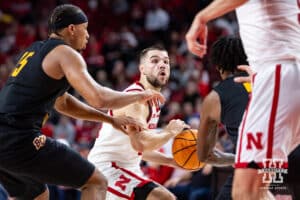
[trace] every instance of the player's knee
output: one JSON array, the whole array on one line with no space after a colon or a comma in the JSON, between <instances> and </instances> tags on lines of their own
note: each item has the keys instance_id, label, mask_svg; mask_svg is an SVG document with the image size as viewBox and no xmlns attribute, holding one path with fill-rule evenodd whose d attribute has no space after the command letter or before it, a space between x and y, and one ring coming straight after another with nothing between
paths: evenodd
<instances>
[{"instance_id":1,"label":"player's knee","mask_svg":"<svg viewBox=\"0 0 300 200\"><path fill-rule=\"evenodd\" d=\"M92 187L96 187L97 189L106 190L107 190L108 184L107 180L103 174L97 169L95 169L92 175L83 187L83 188Z\"/></svg>"},{"instance_id":2,"label":"player's knee","mask_svg":"<svg viewBox=\"0 0 300 200\"><path fill-rule=\"evenodd\" d=\"M175 194L174 196L172 193L168 192L164 192L162 196L163 197L159 199L166 200L176 200Z\"/></svg>"},{"instance_id":3,"label":"player's knee","mask_svg":"<svg viewBox=\"0 0 300 200\"><path fill-rule=\"evenodd\" d=\"M147 196L152 198L149 199L165 200L176 200L176 199L175 195L170 192L167 190L163 188L160 187L156 188Z\"/></svg>"},{"instance_id":4,"label":"player's knee","mask_svg":"<svg viewBox=\"0 0 300 200\"><path fill-rule=\"evenodd\" d=\"M243 192L239 189L238 189L235 187L233 187L232 190L232 199L234 200L238 200L242 198Z\"/></svg>"}]
</instances>

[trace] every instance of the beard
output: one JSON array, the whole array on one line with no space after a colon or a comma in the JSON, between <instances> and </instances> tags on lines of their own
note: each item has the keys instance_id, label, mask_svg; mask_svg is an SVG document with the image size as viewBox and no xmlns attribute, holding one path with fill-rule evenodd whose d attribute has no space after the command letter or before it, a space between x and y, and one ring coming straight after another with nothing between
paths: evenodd
<instances>
[{"instance_id":1,"label":"beard","mask_svg":"<svg viewBox=\"0 0 300 200\"><path fill-rule=\"evenodd\" d=\"M157 78L153 77L151 77L147 76L146 78L149 83L154 87L157 88L161 88L167 84L165 83L160 82Z\"/></svg>"}]
</instances>

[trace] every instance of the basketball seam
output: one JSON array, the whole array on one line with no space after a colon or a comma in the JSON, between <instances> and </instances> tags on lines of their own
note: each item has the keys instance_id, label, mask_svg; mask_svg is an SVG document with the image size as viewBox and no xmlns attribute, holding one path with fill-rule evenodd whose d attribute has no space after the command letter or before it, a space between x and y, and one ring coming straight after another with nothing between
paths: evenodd
<instances>
[{"instance_id":1,"label":"basketball seam","mask_svg":"<svg viewBox=\"0 0 300 200\"><path fill-rule=\"evenodd\" d=\"M195 141L197 140L192 130L191 129L187 130L189 131L189 134L190 132Z\"/></svg>"},{"instance_id":2,"label":"basketball seam","mask_svg":"<svg viewBox=\"0 0 300 200\"><path fill-rule=\"evenodd\" d=\"M183 165L183 168L191 158L192 156L196 151L195 149L192 153L191 152L189 156Z\"/></svg>"},{"instance_id":3,"label":"basketball seam","mask_svg":"<svg viewBox=\"0 0 300 200\"><path fill-rule=\"evenodd\" d=\"M175 140L179 139L189 141L197 141L194 139L181 138L177 137L176 139L175 137Z\"/></svg>"},{"instance_id":4,"label":"basketball seam","mask_svg":"<svg viewBox=\"0 0 300 200\"><path fill-rule=\"evenodd\" d=\"M187 146L181 149L176 150L178 151L173 152L173 154L175 154L183 150L187 149L191 147L196 146L196 144L192 144L194 145Z\"/></svg>"}]
</instances>

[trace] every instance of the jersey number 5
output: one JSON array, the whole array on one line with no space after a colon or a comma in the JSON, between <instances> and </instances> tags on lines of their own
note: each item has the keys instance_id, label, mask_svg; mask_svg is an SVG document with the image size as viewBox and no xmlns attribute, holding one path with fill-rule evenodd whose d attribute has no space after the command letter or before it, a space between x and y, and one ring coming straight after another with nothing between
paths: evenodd
<instances>
[{"instance_id":1,"label":"jersey number 5","mask_svg":"<svg viewBox=\"0 0 300 200\"><path fill-rule=\"evenodd\" d=\"M11 75L12 77L16 77L25 66L27 64L28 60L28 58L32 57L34 54L34 52L25 52L20 59L17 65L17 66L13 71Z\"/></svg>"}]
</instances>

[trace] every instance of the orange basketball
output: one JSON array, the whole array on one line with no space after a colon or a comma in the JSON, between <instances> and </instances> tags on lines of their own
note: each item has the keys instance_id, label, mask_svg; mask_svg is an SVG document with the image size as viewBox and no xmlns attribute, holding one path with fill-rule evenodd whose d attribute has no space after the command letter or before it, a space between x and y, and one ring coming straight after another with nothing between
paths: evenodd
<instances>
[{"instance_id":1,"label":"orange basketball","mask_svg":"<svg viewBox=\"0 0 300 200\"><path fill-rule=\"evenodd\" d=\"M204 165L204 163L200 162L198 159L196 146L197 138L197 130L195 129L188 129L184 130L175 137L173 142L172 149L173 157L176 163L184 169L193 170L202 168Z\"/></svg>"}]
</instances>

